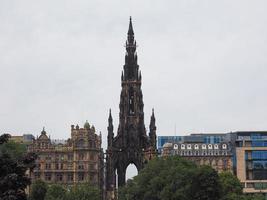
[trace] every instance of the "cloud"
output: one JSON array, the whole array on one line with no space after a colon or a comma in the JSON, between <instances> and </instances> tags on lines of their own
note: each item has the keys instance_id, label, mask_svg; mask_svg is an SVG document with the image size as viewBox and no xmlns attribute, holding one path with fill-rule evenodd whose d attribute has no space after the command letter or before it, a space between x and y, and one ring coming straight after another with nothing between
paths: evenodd
<instances>
[{"instance_id":1,"label":"cloud","mask_svg":"<svg viewBox=\"0 0 267 200\"><path fill-rule=\"evenodd\" d=\"M267 62L266 53L267 27L266 1L187 1L161 1L157 0L141 1L79 1L0 1L0 68L1 72L0 87L1 96L0 123L1 131L15 134L30 133L37 135L44 125L52 138L70 138L70 124L83 124L87 118L96 127L97 131L102 131L105 145L108 111L111 107L116 128L118 124L120 85L120 77L124 60L125 44L129 15L133 16L134 29L138 46L138 58L143 77L143 89L145 109L145 122L148 127L151 110L154 106L159 135L174 135L174 127L176 123L177 134L183 135L193 132L224 132L238 130L266 130L267 107L266 82Z\"/></svg>"}]
</instances>

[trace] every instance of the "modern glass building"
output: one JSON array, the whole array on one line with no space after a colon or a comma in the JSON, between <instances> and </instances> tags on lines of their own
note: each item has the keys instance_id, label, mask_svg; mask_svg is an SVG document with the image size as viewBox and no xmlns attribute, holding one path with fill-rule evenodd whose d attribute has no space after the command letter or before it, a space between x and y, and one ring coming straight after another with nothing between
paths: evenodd
<instances>
[{"instance_id":1,"label":"modern glass building","mask_svg":"<svg viewBox=\"0 0 267 200\"><path fill-rule=\"evenodd\" d=\"M216 144L223 143L228 144L232 147L231 151L233 171L239 179L243 185L245 193L263 193L267 194L267 131L238 131L240 132L235 132L215 134L208 134L204 133L192 134L185 136L158 136L158 147L160 154L164 144L167 143L186 145L194 143L196 144Z\"/></svg>"},{"instance_id":2,"label":"modern glass building","mask_svg":"<svg viewBox=\"0 0 267 200\"><path fill-rule=\"evenodd\" d=\"M235 154L236 164L236 173L241 182L244 186L244 192L249 193L256 193L260 192L263 193L267 193L267 132L236 132L236 150Z\"/></svg>"},{"instance_id":3,"label":"modern glass building","mask_svg":"<svg viewBox=\"0 0 267 200\"><path fill-rule=\"evenodd\" d=\"M167 143L197 143L214 144L218 144L222 142L228 141L230 139L227 139L227 134L216 133L212 134L202 133L198 133L196 134L192 134L185 136L158 136L158 148L159 152L161 152L164 144Z\"/></svg>"}]
</instances>

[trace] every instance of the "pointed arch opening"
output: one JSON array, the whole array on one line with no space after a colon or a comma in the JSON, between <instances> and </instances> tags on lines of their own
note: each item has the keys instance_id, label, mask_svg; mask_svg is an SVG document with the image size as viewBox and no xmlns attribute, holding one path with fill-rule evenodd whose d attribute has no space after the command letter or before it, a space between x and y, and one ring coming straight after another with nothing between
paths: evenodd
<instances>
[{"instance_id":1,"label":"pointed arch opening","mask_svg":"<svg viewBox=\"0 0 267 200\"><path fill-rule=\"evenodd\" d=\"M131 165L130 163L126 169L126 183L128 179L132 179L134 176L138 175L138 170L135 164L131 163Z\"/></svg>"}]
</instances>

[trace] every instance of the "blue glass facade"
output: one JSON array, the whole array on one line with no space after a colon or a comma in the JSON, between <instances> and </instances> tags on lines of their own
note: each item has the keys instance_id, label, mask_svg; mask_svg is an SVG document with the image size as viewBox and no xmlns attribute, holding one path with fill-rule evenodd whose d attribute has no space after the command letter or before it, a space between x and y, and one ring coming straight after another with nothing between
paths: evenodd
<instances>
[{"instance_id":1,"label":"blue glass facade","mask_svg":"<svg viewBox=\"0 0 267 200\"><path fill-rule=\"evenodd\" d=\"M267 141L258 141L252 140L251 145L253 147L267 147Z\"/></svg>"},{"instance_id":2,"label":"blue glass facade","mask_svg":"<svg viewBox=\"0 0 267 200\"><path fill-rule=\"evenodd\" d=\"M207 144L214 144L222 142L223 138L222 136L204 136L204 141L203 142Z\"/></svg>"},{"instance_id":3,"label":"blue glass facade","mask_svg":"<svg viewBox=\"0 0 267 200\"><path fill-rule=\"evenodd\" d=\"M158 136L157 143L158 143L158 147L159 151L161 150L164 144L169 142L173 143L175 142L179 142L183 140L183 136Z\"/></svg>"},{"instance_id":4,"label":"blue glass facade","mask_svg":"<svg viewBox=\"0 0 267 200\"><path fill-rule=\"evenodd\" d=\"M267 160L267 151L251 151L251 156L252 160Z\"/></svg>"}]
</instances>

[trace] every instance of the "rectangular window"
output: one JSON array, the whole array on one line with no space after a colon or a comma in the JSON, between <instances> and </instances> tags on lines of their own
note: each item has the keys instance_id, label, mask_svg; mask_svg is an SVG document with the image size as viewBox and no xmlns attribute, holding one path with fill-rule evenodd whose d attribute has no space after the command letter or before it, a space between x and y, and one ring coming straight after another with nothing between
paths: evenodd
<instances>
[{"instance_id":1,"label":"rectangular window","mask_svg":"<svg viewBox=\"0 0 267 200\"><path fill-rule=\"evenodd\" d=\"M51 181L51 173L45 173L45 180L47 181Z\"/></svg>"},{"instance_id":2,"label":"rectangular window","mask_svg":"<svg viewBox=\"0 0 267 200\"><path fill-rule=\"evenodd\" d=\"M267 160L267 151L252 151L252 159L255 160Z\"/></svg>"},{"instance_id":3,"label":"rectangular window","mask_svg":"<svg viewBox=\"0 0 267 200\"><path fill-rule=\"evenodd\" d=\"M68 169L72 169L73 168L73 164L71 163L68 164Z\"/></svg>"},{"instance_id":4,"label":"rectangular window","mask_svg":"<svg viewBox=\"0 0 267 200\"><path fill-rule=\"evenodd\" d=\"M40 179L40 173L39 172L36 172L34 173L35 179Z\"/></svg>"},{"instance_id":5,"label":"rectangular window","mask_svg":"<svg viewBox=\"0 0 267 200\"><path fill-rule=\"evenodd\" d=\"M71 160L73 160L73 154L68 154L68 158L69 162Z\"/></svg>"},{"instance_id":6,"label":"rectangular window","mask_svg":"<svg viewBox=\"0 0 267 200\"><path fill-rule=\"evenodd\" d=\"M73 174L71 173L69 173L67 177L68 181L73 181Z\"/></svg>"},{"instance_id":7,"label":"rectangular window","mask_svg":"<svg viewBox=\"0 0 267 200\"><path fill-rule=\"evenodd\" d=\"M63 179L63 175L60 173L59 172L56 176L56 180L58 181L62 181Z\"/></svg>"},{"instance_id":8,"label":"rectangular window","mask_svg":"<svg viewBox=\"0 0 267 200\"><path fill-rule=\"evenodd\" d=\"M49 164L46 164L45 169L49 169Z\"/></svg>"},{"instance_id":9,"label":"rectangular window","mask_svg":"<svg viewBox=\"0 0 267 200\"><path fill-rule=\"evenodd\" d=\"M267 141L252 141L252 145L250 146L255 147L267 147Z\"/></svg>"},{"instance_id":10,"label":"rectangular window","mask_svg":"<svg viewBox=\"0 0 267 200\"><path fill-rule=\"evenodd\" d=\"M85 169L84 168L84 165L80 164L79 166L78 164L78 169L81 170Z\"/></svg>"},{"instance_id":11,"label":"rectangular window","mask_svg":"<svg viewBox=\"0 0 267 200\"><path fill-rule=\"evenodd\" d=\"M84 179L84 173L79 173L78 176L78 181L83 181Z\"/></svg>"},{"instance_id":12,"label":"rectangular window","mask_svg":"<svg viewBox=\"0 0 267 200\"><path fill-rule=\"evenodd\" d=\"M80 153L78 157L80 161L81 160L84 160L84 154L82 153Z\"/></svg>"},{"instance_id":13,"label":"rectangular window","mask_svg":"<svg viewBox=\"0 0 267 200\"><path fill-rule=\"evenodd\" d=\"M253 170L252 175L253 173L252 177L253 175L253 180L266 180L267 178L267 170Z\"/></svg>"}]
</instances>

